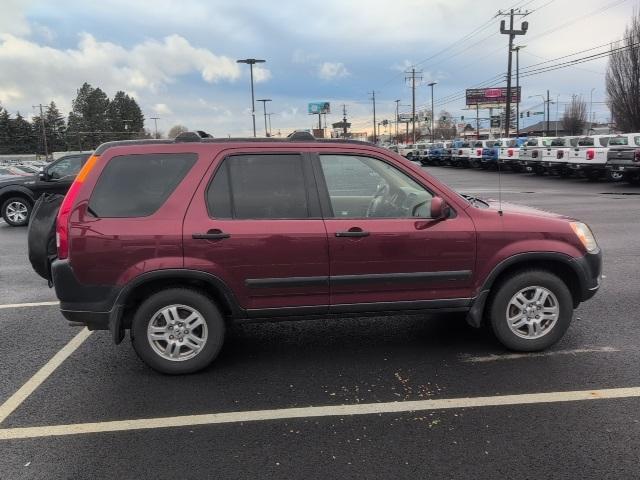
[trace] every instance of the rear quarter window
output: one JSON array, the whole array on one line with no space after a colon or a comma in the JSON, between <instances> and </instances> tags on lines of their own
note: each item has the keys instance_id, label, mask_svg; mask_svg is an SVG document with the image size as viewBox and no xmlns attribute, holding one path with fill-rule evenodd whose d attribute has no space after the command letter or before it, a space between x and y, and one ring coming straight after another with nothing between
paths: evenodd
<instances>
[{"instance_id":1,"label":"rear quarter window","mask_svg":"<svg viewBox=\"0 0 640 480\"><path fill-rule=\"evenodd\" d=\"M151 215L159 209L173 192L196 162L198 156L194 153L182 153L180 154L149 154L116 156L112 158L101 173L90 199L89 205L93 213L99 217L124 218L143 217Z\"/></svg>"}]
</instances>

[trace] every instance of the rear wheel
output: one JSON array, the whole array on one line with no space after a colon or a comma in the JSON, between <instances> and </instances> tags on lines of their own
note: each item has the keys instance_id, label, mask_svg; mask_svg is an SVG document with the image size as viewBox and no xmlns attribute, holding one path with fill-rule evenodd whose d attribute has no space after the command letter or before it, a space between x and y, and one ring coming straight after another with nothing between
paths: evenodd
<instances>
[{"instance_id":1,"label":"rear wheel","mask_svg":"<svg viewBox=\"0 0 640 480\"><path fill-rule=\"evenodd\" d=\"M593 182L599 181L601 178L601 172L598 170L588 170L584 173L588 181Z\"/></svg>"},{"instance_id":2,"label":"rear wheel","mask_svg":"<svg viewBox=\"0 0 640 480\"><path fill-rule=\"evenodd\" d=\"M162 373L175 375L193 373L206 367L214 360L223 345L225 333L225 324L221 313L209 298L195 290L179 288L172 288L155 293L142 302L135 314L132 325L131 332L133 347L140 358L153 369Z\"/></svg>"},{"instance_id":3,"label":"rear wheel","mask_svg":"<svg viewBox=\"0 0 640 480\"><path fill-rule=\"evenodd\" d=\"M614 182L618 182L622 181L624 177L623 173L618 171L608 170L606 174L606 177L607 181Z\"/></svg>"},{"instance_id":4,"label":"rear wheel","mask_svg":"<svg viewBox=\"0 0 640 480\"><path fill-rule=\"evenodd\" d=\"M28 223L32 207L32 203L23 197L12 197L3 202L1 209L2 216L6 223L11 226L26 226Z\"/></svg>"},{"instance_id":5,"label":"rear wheel","mask_svg":"<svg viewBox=\"0 0 640 480\"><path fill-rule=\"evenodd\" d=\"M515 273L502 281L494 295L488 310L491 327L498 340L509 349L519 351L536 351L546 349L560 340L571 323L573 312L573 300L567 285L558 277L550 272L534 270Z\"/></svg>"}]
</instances>

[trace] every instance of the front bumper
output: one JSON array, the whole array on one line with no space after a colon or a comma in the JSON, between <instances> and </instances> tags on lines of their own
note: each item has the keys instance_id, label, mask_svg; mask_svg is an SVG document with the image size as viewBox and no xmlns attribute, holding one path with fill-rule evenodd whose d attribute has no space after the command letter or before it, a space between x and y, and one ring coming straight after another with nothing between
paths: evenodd
<instances>
[{"instance_id":1,"label":"front bumper","mask_svg":"<svg viewBox=\"0 0 640 480\"><path fill-rule=\"evenodd\" d=\"M572 261L575 270L579 277L580 297L577 301L583 302L593 297L598 290L600 286L602 278L602 252L599 248L595 253L588 253L582 257L574 258Z\"/></svg>"}]
</instances>

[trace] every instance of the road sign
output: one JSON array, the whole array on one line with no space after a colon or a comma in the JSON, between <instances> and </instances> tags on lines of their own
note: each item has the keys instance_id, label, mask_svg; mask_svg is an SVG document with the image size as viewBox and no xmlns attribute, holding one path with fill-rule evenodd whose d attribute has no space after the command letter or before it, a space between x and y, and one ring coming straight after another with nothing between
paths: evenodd
<instances>
[{"instance_id":1,"label":"road sign","mask_svg":"<svg viewBox=\"0 0 640 480\"><path fill-rule=\"evenodd\" d=\"M412 114L410 113L402 113L398 115L398 121L402 123L403 122L411 122L412 120Z\"/></svg>"}]
</instances>

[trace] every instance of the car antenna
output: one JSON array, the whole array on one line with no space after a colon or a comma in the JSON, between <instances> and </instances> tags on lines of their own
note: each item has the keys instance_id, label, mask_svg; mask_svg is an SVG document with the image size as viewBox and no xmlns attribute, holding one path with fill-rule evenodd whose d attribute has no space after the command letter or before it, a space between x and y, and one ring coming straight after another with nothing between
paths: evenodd
<instances>
[{"instance_id":1,"label":"car antenna","mask_svg":"<svg viewBox=\"0 0 640 480\"><path fill-rule=\"evenodd\" d=\"M503 217L502 203L502 199L501 178L500 156L500 154L499 153L498 156L497 161L498 183L498 201L499 205L498 214Z\"/></svg>"}]
</instances>

